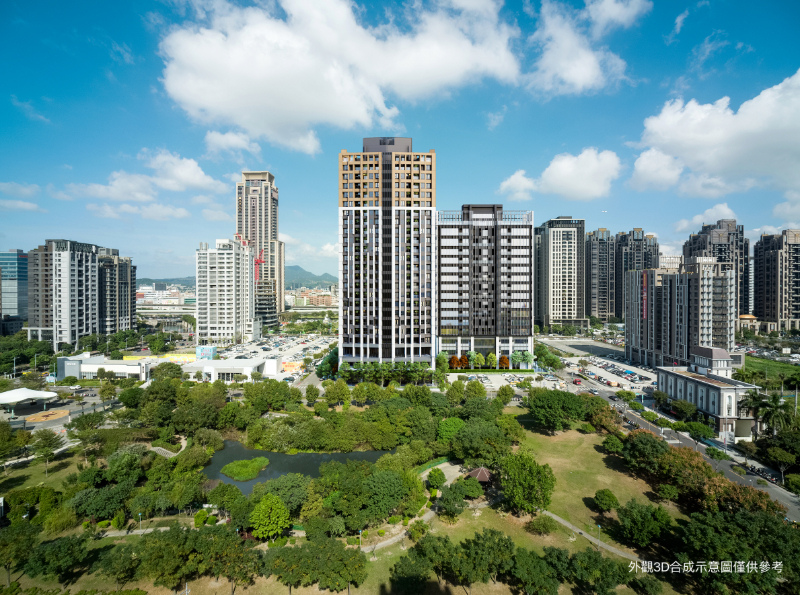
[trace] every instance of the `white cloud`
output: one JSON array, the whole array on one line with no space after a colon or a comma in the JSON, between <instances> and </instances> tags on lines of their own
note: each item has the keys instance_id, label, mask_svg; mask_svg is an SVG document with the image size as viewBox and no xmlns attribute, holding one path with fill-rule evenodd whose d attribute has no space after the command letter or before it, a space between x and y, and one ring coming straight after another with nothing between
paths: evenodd
<instances>
[{"instance_id":1,"label":"white cloud","mask_svg":"<svg viewBox=\"0 0 800 595\"><path fill-rule=\"evenodd\" d=\"M57 189L52 183L47 183L46 189L49 195L53 198L57 200L61 200L68 201L72 200L71 196L65 192Z\"/></svg>"},{"instance_id":2,"label":"white cloud","mask_svg":"<svg viewBox=\"0 0 800 595\"><path fill-rule=\"evenodd\" d=\"M515 172L508 178L501 183L498 189L498 193L508 195L509 199L514 201L531 200L532 194L536 189L536 181L526 176L525 170L520 169Z\"/></svg>"},{"instance_id":3,"label":"white cloud","mask_svg":"<svg viewBox=\"0 0 800 595\"><path fill-rule=\"evenodd\" d=\"M675 224L675 230L679 232L684 231L698 229L704 224L716 223L719 219L737 219L736 214L729 207L727 203L720 203L695 216L690 219L682 219Z\"/></svg>"},{"instance_id":4,"label":"white cloud","mask_svg":"<svg viewBox=\"0 0 800 595\"><path fill-rule=\"evenodd\" d=\"M646 119L640 144L676 159L687 168L687 176L680 186L681 192L691 195L717 197L755 187L773 187L784 191L788 198L791 192L800 194L800 142L800 70L797 73L742 104L737 111L731 110L729 97L724 97L711 104L701 104L693 99L685 103L680 98L666 102L660 113Z\"/></svg>"},{"instance_id":5,"label":"white cloud","mask_svg":"<svg viewBox=\"0 0 800 595\"><path fill-rule=\"evenodd\" d=\"M679 160L663 153L659 149L651 148L641 153L634 163L634 171L630 181L630 186L637 190L644 190L650 188L664 190L678 183L683 167Z\"/></svg>"},{"instance_id":6,"label":"white cloud","mask_svg":"<svg viewBox=\"0 0 800 595\"><path fill-rule=\"evenodd\" d=\"M30 101L20 101L17 96L12 94L11 96L11 103L23 113L29 120L50 123L50 120L41 114L35 109Z\"/></svg>"},{"instance_id":7,"label":"white cloud","mask_svg":"<svg viewBox=\"0 0 800 595\"><path fill-rule=\"evenodd\" d=\"M596 91L625 79L626 62L617 55L602 47L595 49L585 32L584 15L573 15L566 6L554 2L543 1L538 29L530 38L531 42L541 49L541 55L535 65L534 72L528 76L528 84L530 88L548 95L577 94Z\"/></svg>"},{"instance_id":8,"label":"white cloud","mask_svg":"<svg viewBox=\"0 0 800 595\"><path fill-rule=\"evenodd\" d=\"M0 182L0 194L8 195L23 198L29 198L38 194L41 188L36 184L22 184L14 182Z\"/></svg>"},{"instance_id":9,"label":"white cloud","mask_svg":"<svg viewBox=\"0 0 800 595\"><path fill-rule=\"evenodd\" d=\"M234 132L221 133L216 131L207 131L205 138L207 153L213 156L225 152L241 155L242 150L248 152L254 155L258 155L261 150L260 146L249 138L247 134Z\"/></svg>"},{"instance_id":10,"label":"white cloud","mask_svg":"<svg viewBox=\"0 0 800 595\"><path fill-rule=\"evenodd\" d=\"M618 178L621 170L621 162L616 153L607 150L600 152L595 148L586 148L577 156L566 153L555 156L551 162L538 179L527 178L524 170L519 170L501 183L498 192L509 195L510 200L525 200L530 198L532 192L559 195L568 200L591 200L609 195L611 183Z\"/></svg>"},{"instance_id":11,"label":"white cloud","mask_svg":"<svg viewBox=\"0 0 800 595\"><path fill-rule=\"evenodd\" d=\"M507 110L507 106L504 105L501 110L499 110L496 112L491 112L487 114L487 129L492 130L502 123L504 119L505 114Z\"/></svg>"},{"instance_id":12,"label":"white cloud","mask_svg":"<svg viewBox=\"0 0 800 595\"><path fill-rule=\"evenodd\" d=\"M697 72L701 79L706 77L708 73L704 69L705 63L715 54L730 43L726 40L722 39L723 32L715 30L712 34L705 38L703 42L692 50L692 57L691 68Z\"/></svg>"},{"instance_id":13,"label":"white cloud","mask_svg":"<svg viewBox=\"0 0 800 595\"><path fill-rule=\"evenodd\" d=\"M761 238L762 234L773 235L780 235L783 230L800 228L800 225L794 222L789 222L779 226L763 225L761 227L743 231L744 235L749 239L752 245Z\"/></svg>"},{"instance_id":14,"label":"white cloud","mask_svg":"<svg viewBox=\"0 0 800 595\"><path fill-rule=\"evenodd\" d=\"M686 240L681 240L667 241L667 242L659 240L659 252L665 255L682 255L683 251L683 246Z\"/></svg>"},{"instance_id":15,"label":"white cloud","mask_svg":"<svg viewBox=\"0 0 800 595\"><path fill-rule=\"evenodd\" d=\"M0 210L10 210L33 211L46 212L36 204L28 201L16 200L0 200Z\"/></svg>"},{"instance_id":16,"label":"white cloud","mask_svg":"<svg viewBox=\"0 0 800 595\"><path fill-rule=\"evenodd\" d=\"M592 31L595 38L600 37L616 27L629 28L635 23L637 19L650 11L654 4L649 0L586 0L586 10L592 23Z\"/></svg>"},{"instance_id":17,"label":"white cloud","mask_svg":"<svg viewBox=\"0 0 800 595\"><path fill-rule=\"evenodd\" d=\"M669 35L670 36L665 37L665 43L669 45L674 42L676 38L680 33L683 27L684 21L689 15L689 10L687 9L680 14L676 17L673 29Z\"/></svg>"},{"instance_id":18,"label":"white cloud","mask_svg":"<svg viewBox=\"0 0 800 595\"><path fill-rule=\"evenodd\" d=\"M156 174L153 178L153 182L158 186L165 189L175 191L183 191L187 189L203 189L221 193L229 189L221 182L204 173L202 169L194 159L183 158L164 149L160 149L154 155L145 149L140 153L139 157L146 160L147 167L155 170Z\"/></svg>"},{"instance_id":19,"label":"white cloud","mask_svg":"<svg viewBox=\"0 0 800 595\"><path fill-rule=\"evenodd\" d=\"M442 0L429 9L417 4L404 24L387 23L371 29L360 25L356 5L348 0L309 2L305 0L280 0L275 4L243 8L220 0L196 12L197 20L173 29L163 38L160 48L165 64L162 81L169 96L194 119L204 123L237 127L254 139L265 138L270 142L311 154L321 150L315 127L327 125L342 129L377 127L397 129L398 109L387 102L388 93L408 102L439 97L451 90L487 77L514 84L519 78L519 63L510 46L519 31L499 19L501 3L493 0Z\"/></svg>"},{"instance_id":20,"label":"white cloud","mask_svg":"<svg viewBox=\"0 0 800 595\"><path fill-rule=\"evenodd\" d=\"M339 243L327 243L320 247L316 247L311 245L285 233L279 233L279 240L286 244L285 257L287 263L297 263L302 264L310 260L338 258L339 252Z\"/></svg>"},{"instance_id":21,"label":"white cloud","mask_svg":"<svg viewBox=\"0 0 800 595\"><path fill-rule=\"evenodd\" d=\"M140 205L122 204L117 204L113 205L105 204L100 205L91 203L86 205L87 210L95 213L98 217L107 218L119 219L124 215L138 215L145 219L163 221L190 217L190 213L185 208L156 203L152 203Z\"/></svg>"},{"instance_id":22,"label":"white cloud","mask_svg":"<svg viewBox=\"0 0 800 595\"><path fill-rule=\"evenodd\" d=\"M119 63L132 64L134 63L134 57L128 45L124 43L120 44L112 40L110 54L112 58Z\"/></svg>"},{"instance_id":23,"label":"white cloud","mask_svg":"<svg viewBox=\"0 0 800 595\"><path fill-rule=\"evenodd\" d=\"M123 171L116 171L109 175L108 184L91 183L87 184L69 184L65 187L70 195L119 201L149 202L155 199L157 194L151 177L141 174L133 174Z\"/></svg>"},{"instance_id":24,"label":"white cloud","mask_svg":"<svg viewBox=\"0 0 800 595\"><path fill-rule=\"evenodd\" d=\"M206 195L197 195L191 198L191 202L194 204L199 204L208 205L214 202L214 198Z\"/></svg>"},{"instance_id":25,"label":"white cloud","mask_svg":"<svg viewBox=\"0 0 800 595\"><path fill-rule=\"evenodd\" d=\"M209 221L232 221L233 217L227 212L222 210L208 209L203 209L202 214L205 219Z\"/></svg>"}]
</instances>

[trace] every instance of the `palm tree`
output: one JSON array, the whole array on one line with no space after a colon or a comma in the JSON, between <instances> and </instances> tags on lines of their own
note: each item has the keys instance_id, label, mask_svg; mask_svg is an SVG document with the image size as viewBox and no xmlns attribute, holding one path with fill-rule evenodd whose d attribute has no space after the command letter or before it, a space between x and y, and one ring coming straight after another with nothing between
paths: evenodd
<instances>
[{"instance_id":1,"label":"palm tree","mask_svg":"<svg viewBox=\"0 0 800 595\"><path fill-rule=\"evenodd\" d=\"M784 372L780 372L776 374L781 384L781 390L780 394L782 398L784 394L784 382L786 379L788 375Z\"/></svg>"},{"instance_id":2,"label":"palm tree","mask_svg":"<svg viewBox=\"0 0 800 595\"><path fill-rule=\"evenodd\" d=\"M746 392L744 397L738 404L739 409L745 409L754 419L754 424L752 428L752 431L754 439L758 434L759 420L764 401L764 397L758 393L758 389L751 389Z\"/></svg>"},{"instance_id":3,"label":"palm tree","mask_svg":"<svg viewBox=\"0 0 800 595\"><path fill-rule=\"evenodd\" d=\"M780 395L773 394L763 401L761 408L763 412L762 419L772 430L774 437L780 429L781 430L789 426L791 422L791 415L788 404Z\"/></svg>"}]
</instances>

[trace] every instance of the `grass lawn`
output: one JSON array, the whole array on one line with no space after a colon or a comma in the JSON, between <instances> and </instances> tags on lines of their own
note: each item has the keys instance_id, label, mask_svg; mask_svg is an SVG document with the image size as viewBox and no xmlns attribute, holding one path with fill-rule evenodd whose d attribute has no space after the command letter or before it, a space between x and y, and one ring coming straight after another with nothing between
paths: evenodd
<instances>
[{"instance_id":1,"label":"grass lawn","mask_svg":"<svg viewBox=\"0 0 800 595\"><path fill-rule=\"evenodd\" d=\"M48 464L48 474L45 478L45 463L40 459L34 459L33 461L7 467L8 472L7 476L0 471L0 493L4 494L12 490L29 488L44 483L60 489L61 483L70 473L77 472L77 463L83 462L83 457L79 454L66 451Z\"/></svg>"},{"instance_id":2,"label":"grass lawn","mask_svg":"<svg viewBox=\"0 0 800 595\"><path fill-rule=\"evenodd\" d=\"M257 457L249 460L240 460L229 463L222 467L221 472L227 476L237 481L248 481L256 478L260 472L269 464L269 460L265 457Z\"/></svg>"},{"instance_id":3,"label":"grass lawn","mask_svg":"<svg viewBox=\"0 0 800 595\"><path fill-rule=\"evenodd\" d=\"M745 369L760 371L766 371L769 378L776 379L778 373L782 372L788 375L794 375L800 372L800 367L796 365L745 355Z\"/></svg>"}]
</instances>

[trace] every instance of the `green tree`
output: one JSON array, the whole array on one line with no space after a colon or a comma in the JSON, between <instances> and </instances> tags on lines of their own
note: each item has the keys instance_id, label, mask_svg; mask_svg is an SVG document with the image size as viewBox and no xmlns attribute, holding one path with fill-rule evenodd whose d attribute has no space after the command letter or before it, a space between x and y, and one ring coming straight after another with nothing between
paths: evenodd
<instances>
[{"instance_id":1,"label":"green tree","mask_svg":"<svg viewBox=\"0 0 800 595\"><path fill-rule=\"evenodd\" d=\"M467 505L465 500L465 496L461 488L454 484L442 486L437 502L437 513L446 518L452 520L456 519L465 509Z\"/></svg>"},{"instance_id":2,"label":"green tree","mask_svg":"<svg viewBox=\"0 0 800 595\"><path fill-rule=\"evenodd\" d=\"M479 352L475 354L473 364L476 368L482 368L486 365L486 361L484 356L480 353Z\"/></svg>"},{"instance_id":3,"label":"green tree","mask_svg":"<svg viewBox=\"0 0 800 595\"><path fill-rule=\"evenodd\" d=\"M463 419L456 417L449 417L441 420L438 425L437 433L437 437L440 442L447 445L452 439L465 424Z\"/></svg>"},{"instance_id":4,"label":"green tree","mask_svg":"<svg viewBox=\"0 0 800 595\"><path fill-rule=\"evenodd\" d=\"M464 399L465 393L465 387L463 382L459 380L454 381L447 390L446 395L448 401L452 406L456 406L460 404Z\"/></svg>"},{"instance_id":5,"label":"green tree","mask_svg":"<svg viewBox=\"0 0 800 595\"><path fill-rule=\"evenodd\" d=\"M301 547L293 548L282 547L269 550L264 560L265 574L269 573L279 582L289 588L289 595L291 595L292 589L313 584L317 580L313 577L314 569L314 561L310 559L308 548Z\"/></svg>"},{"instance_id":6,"label":"green tree","mask_svg":"<svg viewBox=\"0 0 800 595\"><path fill-rule=\"evenodd\" d=\"M338 403L350 400L350 391L345 381L340 378L331 386L325 389L325 398L330 408L335 407Z\"/></svg>"},{"instance_id":7,"label":"green tree","mask_svg":"<svg viewBox=\"0 0 800 595\"><path fill-rule=\"evenodd\" d=\"M536 424L554 433L562 430L569 426L570 422L583 420L585 413L584 404L580 396L564 391L537 390L527 400L527 405L530 410L531 416Z\"/></svg>"},{"instance_id":8,"label":"green tree","mask_svg":"<svg viewBox=\"0 0 800 595\"><path fill-rule=\"evenodd\" d=\"M611 490L607 489L602 489L597 491L594 497L594 501L599 510L604 514L613 510L619 508L620 504L618 500Z\"/></svg>"},{"instance_id":9,"label":"green tree","mask_svg":"<svg viewBox=\"0 0 800 595\"><path fill-rule=\"evenodd\" d=\"M44 378L37 372L32 371L22 374L19 381L22 387L39 391L44 389L46 384Z\"/></svg>"},{"instance_id":10,"label":"green tree","mask_svg":"<svg viewBox=\"0 0 800 595\"><path fill-rule=\"evenodd\" d=\"M623 449L623 443L617 436L613 435L608 435L603 441L603 446L608 453L613 454L620 454Z\"/></svg>"},{"instance_id":11,"label":"green tree","mask_svg":"<svg viewBox=\"0 0 800 595\"><path fill-rule=\"evenodd\" d=\"M468 421L453 437L451 442L453 454L458 458L463 459L467 466L492 466L510 451L510 440L502 430L493 422L485 419L473 418Z\"/></svg>"},{"instance_id":12,"label":"green tree","mask_svg":"<svg viewBox=\"0 0 800 595\"><path fill-rule=\"evenodd\" d=\"M106 410L106 402L113 400L116 396L116 387L110 382L103 382L98 392L100 399L103 404L103 409Z\"/></svg>"},{"instance_id":13,"label":"green tree","mask_svg":"<svg viewBox=\"0 0 800 595\"><path fill-rule=\"evenodd\" d=\"M33 549L24 567L24 572L33 579L39 576L52 577L62 583L66 582L70 577L79 573L81 568L88 557L88 535L62 537L51 541L41 543Z\"/></svg>"},{"instance_id":14,"label":"green tree","mask_svg":"<svg viewBox=\"0 0 800 595\"><path fill-rule=\"evenodd\" d=\"M642 471L654 475L658 472L660 459L664 455L669 451L669 445L649 431L643 430L635 430L626 437L622 452L622 455L629 467L636 471Z\"/></svg>"},{"instance_id":15,"label":"green tree","mask_svg":"<svg viewBox=\"0 0 800 595\"><path fill-rule=\"evenodd\" d=\"M556 574L551 566L535 553L524 548L517 548L511 577L513 582L520 586L527 595L557 595L561 582L556 578Z\"/></svg>"},{"instance_id":16,"label":"green tree","mask_svg":"<svg viewBox=\"0 0 800 595\"><path fill-rule=\"evenodd\" d=\"M0 529L0 563L7 573L6 587L10 587L12 570L17 570L23 567L31 555L38 541L39 528L27 522L17 522Z\"/></svg>"},{"instance_id":17,"label":"green tree","mask_svg":"<svg viewBox=\"0 0 800 595\"><path fill-rule=\"evenodd\" d=\"M309 559L318 561L315 573L319 588L337 592L350 589L351 584L358 586L364 582L368 574L366 557L360 550L347 549L343 542L333 539L323 539L309 542L302 547L309 549Z\"/></svg>"},{"instance_id":18,"label":"green tree","mask_svg":"<svg viewBox=\"0 0 800 595\"><path fill-rule=\"evenodd\" d=\"M504 457L500 462L500 481L506 502L513 511L533 513L541 509L546 509L550 504L556 481L554 474L549 465L541 465L536 462L532 454L523 451Z\"/></svg>"},{"instance_id":19,"label":"green tree","mask_svg":"<svg viewBox=\"0 0 800 595\"><path fill-rule=\"evenodd\" d=\"M220 526L206 526L201 529L197 537L197 550L202 560L199 565L199 573L204 574L209 574L215 577L223 577L227 579L231 589L230 594L234 595L237 585L248 586L253 584L255 576L261 573L261 559L259 553L253 549L252 542L244 541L235 533L226 527Z\"/></svg>"},{"instance_id":20,"label":"green tree","mask_svg":"<svg viewBox=\"0 0 800 595\"><path fill-rule=\"evenodd\" d=\"M155 380L176 379L180 379L182 375L182 370L179 364L168 362L164 362L151 369L151 377ZM151 349L153 347L151 343Z\"/></svg>"},{"instance_id":21,"label":"green tree","mask_svg":"<svg viewBox=\"0 0 800 595\"><path fill-rule=\"evenodd\" d=\"M779 467L782 475L782 483L786 482L784 474L786 470L796 463L796 456L781 448L777 447L772 447L767 450L767 459L773 464Z\"/></svg>"},{"instance_id":22,"label":"green tree","mask_svg":"<svg viewBox=\"0 0 800 595\"><path fill-rule=\"evenodd\" d=\"M708 426L701 422L689 422L686 424L687 430L691 438L695 443L695 450L697 450L698 443L702 440L709 440L714 437L714 431Z\"/></svg>"},{"instance_id":23,"label":"green tree","mask_svg":"<svg viewBox=\"0 0 800 595\"><path fill-rule=\"evenodd\" d=\"M254 485L251 494L251 499L255 502L260 501L263 496L267 494L273 494L279 497L289 511L290 516L294 518L298 516L301 508L308 496L308 489L312 479L309 476L298 473L287 473L269 481Z\"/></svg>"},{"instance_id":24,"label":"green tree","mask_svg":"<svg viewBox=\"0 0 800 595\"><path fill-rule=\"evenodd\" d=\"M430 470L427 480L430 488L435 489L439 489L445 483L446 479L444 472L438 467L435 467Z\"/></svg>"},{"instance_id":25,"label":"green tree","mask_svg":"<svg viewBox=\"0 0 800 595\"><path fill-rule=\"evenodd\" d=\"M134 546L129 544L125 544L108 550L101 556L94 569L94 571L106 577L115 583L117 592L123 586L135 578L139 566L140 560L136 554L136 550Z\"/></svg>"},{"instance_id":26,"label":"green tree","mask_svg":"<svg viewBox=\"0 0 800 595\"><path fill-rule=\"evenodd\" d=\"M514 389L509 385L504 385L500 387L497 393L497 398L505 407L509 404L514 397L515 393Z\"/></svg>"},{"instance_id":27,"label":"green tree","mask_svg":"<svg viewBox=\"0 0 800 595\"><path fill-rule=\"evenodd\" d=\"M37 430L33 433L31 445L36 455L40 457L45 461L46 478L48 474L48 466L50 461L55 458L57 450L64 445L64 439L52 430L45 428Z\"/></svg>"},{"instance_id":28,"label":"green tree","mask_svg":"<svg viewBox=\"0 0 800 595\"><path fill-rule=\"evenodd\" d=\"M715 463L715 470L718 470L720 462L732 459L731 457L721 450L714 447L707 447L705 455Z\"/></svg>"},{"instance_id":29,"label":"green tree","mask_svg":"<svg viewBox=\"0 0 800 595\"><path fill-rule=\"evenodd\" d=\"M770 394L764 401L761 407L762 416L762 420L768 427L772 429L773 437L780 431L786 428L791 424L792 414L789 406L789 402L783 399L782 395L774 394Z\"/></svg>"},{"instance_id":30,"label":"green tree","mask_svg":"<svg viewBox=\"0 0 800 595\"><path fill-rule=\"evenodd\" d=\"M644 504L640 504L633 499L617 510L620 527L620 532L627 541L638 547L647 547L653 540L658 538L671 525L671 518L663 507Z\"/></svg>"},{"instance_id":31,"label":"green tree","mask_svg":"<svg viewBox=\"0 0 800 595\"><path fill-rule=\"evenodd\" d=\"M481 382L475 380L467 383L465 390L465 399L467 400L479 398L480 399L486 399L486 390L484 386Z\"/></svg>"},{"instance_id":32,"label":"green tree","mask_svg":"<svg viewBox=\"0 0 800 595\"><path fill-rule=\"evenodd\" d=\"M318 387L314 385L308 385L305 390L305 398L308 406L313 407L315 403L319 398L320 392Z\"/></svg>"},{"instance_id":33,"label":"green tree","mask_svg":"<svg viewBox=\"0 0 800 595\"><path fill-rule=\"evenodd\" d=\"M197 532L184 529L175 524L167 531L157 531L144 535L136 548L136 553L140 561L139 571L141 575L150 579L155 586L163 586L173 591L198 574L201 558L197 549Z\"/></svg>"},{"instance_id":34,"label":"green tree","mask_svg":"<svg viewBox=\"0 0 800 595\"><path fill-rule=\"evenodd\" d=\"M697 407L690 402L682 399L673 399L670 404L672 409L680 420L686 420L692 417L697 412Z\"/></svg>"},{"instance_id":35,"label":"green tree","mask_svg":"<svg viewBox=\"0 0 800 595\"><path fill-rule=\"evenodd\" d=\"M659 497L663 500L670 501L675 501L679 498L679 493L678 489L674 486L669 484L661 484L658 488L658 492Z\"/></svg>"},{"instance_id":36,"label":"green tree","mask_svg":"<svg viewBox=\"0 0 800 595\"><path fill-rule=\"evenodd\" d=\"M253 535L258 538L273 540L287 528L291 526L290 514L282 500L273 494L267 494L257 503L250 516L250 523L253 528Z\"/></svg>"},{"instance_id":37,"label":"green tree","mask_svg":"<svg viewBox=\"0 0 800 595\"><path fill-rule=\"evenodd\" d=\"M572 580L578 588L579 592L601 595L610 595L615 592L617 586L626 582L630 577L630 572L627 565L604 557L596 549L589 548L574 554L570 559L570 573Z\"/></svg>"},{"instance_id":38,"label":"green tree","mask_svg":"<svg viewBox=\"0 0 800 595\"><path fill-rule=\"evenodd\" d=\"M496 369L497 367L497 359L496 355L492 352L486 356L486 362L487 366L491 369Z\"/></svg>"}]
</instances>

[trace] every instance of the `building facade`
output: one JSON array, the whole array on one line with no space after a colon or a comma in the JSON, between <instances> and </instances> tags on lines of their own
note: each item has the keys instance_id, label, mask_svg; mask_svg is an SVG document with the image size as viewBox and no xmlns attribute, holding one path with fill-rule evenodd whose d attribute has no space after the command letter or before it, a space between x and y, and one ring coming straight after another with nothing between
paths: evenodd
<instances>
[{"instance_id":1,"label":"building facade","mask_svg":"<svg viewBox=\"0 0 800 595\"><path fill-rule=\"evenodd\" d=\"M800 329L800 230L783 230L780 235L764 235L754 244L754 306L753 313L760 323L775 323L775 330L782 331L796 329Z\"/></svg>"},{"instance_id":2,"label":"building facade","mask_svg":"<svg viewBox=\"0 0 800 595\"><path fill-rule=\"evenodd\" d=\"M341 362L433 362L435 319L434 314L435 258L436 152L413 152L412 138L390 137L363 138L362 151L353 153L342 150L338 158L339 239L341 247L339 263L340 295L339 357Z\"/></svg>"},{"instance_id":3,"label":"building facade","mask_svg":"<svg viewBox=\"0 0 800 595\"><path fill-rule=\"evenodd\" d=\"M256 285L256 316L261 319L264 326L278 327L278 315L284 311L285 271L285 244L279 240L279 196L278 189L275 185L275 176L267 171L244 171L242 175L242 181L236 184L236 233L250 244L259 273Z\"/></svg>"},{"instance_id":4,"label":"building facade","mask_svg":"<svg viewBox=\"0 0 800 595\"><path fill-rule=\"evenodd\" d=\"M535 286L535 320L540 327L558 325L588 328L588 320L585 316L585 251L584 247L585 235L585 224L583 219L574 219L568 215L547 221L535 229L535 268L537 282Z\"/></svg>"},{"instance_id":5,"label":"building facade","mask_svg":"<svg viewBox=\"0 0 800 595\"><path fill-rule=\"evenodd\" d=\"M735 327L738 316L735 308L736 277L730 268L712 258L689 258L680 263L678 268L665 268L629 271L625 275L625 311L626 357L635 362L652 366L674 365L689 366L692 347L714 347L731 351L735 344Z\"/></svg>"},{"instance_id":6,"label":"building facade","mask_svg":"<svg viewBox=\"0 0 800 595\"><path fill-rule=\"evenodd\" d=\"M722 264L724 270L733 270L736 278L736 307L738 314L750 314L751 307L749 299L750 291L749 287L750 279L750 259L749 240L744 237L743 225L736 225L736 220L723 219L714 224L703 225L699 233L691 235L689 239L683 244L683 258L700 257L712 257Z\"/></svg>"},{"instance_id":7,"label":"building facade","mask_svg":"<svg viewBox=\"0 0 800 595\"><path fill-rule=\"evenodd\" d=\"M615 278L617 282L615 288L615 305L614 316L621 320L624 315L625 289L624 276L627 271L659 268L659 246L656 236L649 234L645 234L641 228L635 228L628 232L620 232L616 235L615 246L616 253L615 260Z\"/></svg>"},{"instance_id":8,"label":"building facade","mask_svg":"<svg viewBox=\"0 0 800 595\"><path fill-rule=\"evenodd\" d=\"M533 332L534 236L533 211L504 211L502 205L463 205L461 211L438 211L436 215L438 286L436 293L437 342L435 351L459 356L469 351L510 356L515 351L533 351Z\"/></svg>"},{"instance_id":9,"label":"building facade","mask_svg":"<svg viewBox=\"0 0 800 595\"><path fill-rule=\"evenodd\" d=\"M218 239L213 249L206 243L201 243L196 253L196 282L197 344L235 343L261 338L261 320L256 317L254 253L245 240Z\"/></svg>"},{"instance_id":10,"label":"building facade","mask_svg":"<svg viewBox=\"0 0 800 595\"><path fill-rule=\"evenodd\" d=\"M616 293L616 277L615 273L616 241L615 237L605 227L598 230L586 233L585 240L585 315L598 318L605 322L616 315L615 305Z\"/></svg>"},{"instance_id":11,"label":"building facade","mask_svg":"<svg viewBox=\"0 0 800 595\"><path fill-rule=\"evenodd\" d=\"M100 334L113 334L123 330L136 330L136 268L129 257L120 257L117 249L100 248L99 252L98 265L99 275L98 280L101 298L99 304Z\"/></svg>"},{"instance_id":12,"label":"building facade","mask_svg":"<svg viewBox=\"0 0 800 595\"><path fill-rule=\"evenodd\" d=\"M28 320L28 252L16 249L0 252L0 291L2 295L0 306L3 316L18 318L24 321Z\"/></svg>"}]
</instances>

